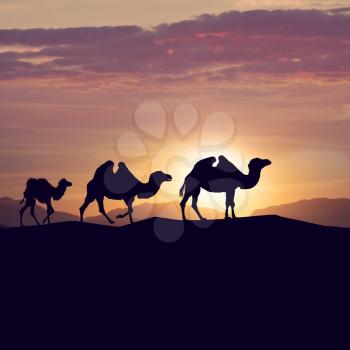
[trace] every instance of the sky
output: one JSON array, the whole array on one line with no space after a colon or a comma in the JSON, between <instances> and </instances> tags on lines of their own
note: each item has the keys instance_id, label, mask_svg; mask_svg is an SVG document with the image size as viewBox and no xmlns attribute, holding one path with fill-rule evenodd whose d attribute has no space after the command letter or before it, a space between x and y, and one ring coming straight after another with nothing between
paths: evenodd
<instances>
[{"instance_id":1,"label":"sky","mask_svg":"<svg viewBox=\"0 0 350 350\"><path fill-rule=\"evenodd\" d=\"M272 165L264 170L259 184L251 191L239 194L239 214L245 215L255 209L306 198L325 197L333 198L350 196L350 30L350 1L143 1L55 1L55 0L0 1L0 165L0 195L20 199L27 177L46 177L54 184L63 176L75 184L55 207L76 213L84 195L85 187L97 166L108 159L125 161L140 179L145 180L151 171L163 169L173 174L174 180L159 196L158 201L178 200L177 192L193 160L198 156L224 154L247 172L249 160L257 156L272 159ZM201 204L208 207L214 203L204 196ZM181 135L181 128L191 130L185 135ZM117 205L108 201L108 208Z\"/></svg>"},{"instance_id":2,"label":"sky","mask_svg":"<svg viewBox=\"0 0 350 350\"><path fill-rule=\"evenodd\" d=\"M121 0L0 0L0 22L2 28L56 28L90 26L138 25L144 27L151 27L158 24L179 21L206 13L217 14L227 11L234 10L243 11L261 9L308 9L312 8L321 9L337 8L349 6L349 0L338 1L334 0L233 0L148 0L144 1L136 0L125 1Z\"/></svg>"}]
</instances>

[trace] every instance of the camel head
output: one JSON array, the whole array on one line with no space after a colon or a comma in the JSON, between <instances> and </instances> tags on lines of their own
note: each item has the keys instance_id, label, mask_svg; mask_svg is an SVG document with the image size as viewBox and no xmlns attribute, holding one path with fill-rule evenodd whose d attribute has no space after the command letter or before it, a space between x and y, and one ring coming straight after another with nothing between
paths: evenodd
<instances>
[{"instance_id":1,"label":"camel head","mask_svg":"<svg viewBox=\"0 0 350 350\"><path fill-rule=\"evenodd\" d=\"M151 180L158 186L160 186L163 182L167 181L171 181L172 180L172 176L168 174L166 174L161 171L155 171L157 172L152 173L150 177L150 181Z\"/></svg>"},{"instance_id":2,"label":"camel head","mask_svg":"<svg viewBox=\"0 0 350 350\"><path fill-rule=\"evenodd\" d=\"M152 173L149 179L148 183L144 184L143 185L141 190L137 195L138 198L149 198L155 195L159 190L162 183L166 181L171 181L172 179L171 175L166 174L161 171L157 171L153 173Z\"/></svg>"},{"instance_id":3,"label":"camel head","mask_svg":"<svg viewBox=\"0 0 350 350\"><path fill-rule=\"evenodd\" d=\"M253 158L249 163L248 167L250 171L258 170L259 171L265 167L271 164L271 161L267 159Z\"/></svg>"},{"instance_id":4,"label":"camel head","mask_svg":"<svg viewBox=\"0 0 350 350\"><path fill-rule=\"evenodd\" d=\"M64 178L60 180L59 183L59 187L63 187L64 188L72 186L72 183L67 180Z\"/></svg>"},{"instance_id":5,"label":"camel head","mask_svg":"<svg viewBox=\"0 0 350 350\"><path fill-rule=\"evenodd\" d=\"M54 189L54 191L52 195L52 197L54 200L58 200L62 198L68 186L69 188L73 184L64 178L60 180L58 184L58 187Z\"/></svg>"}]
</instances>

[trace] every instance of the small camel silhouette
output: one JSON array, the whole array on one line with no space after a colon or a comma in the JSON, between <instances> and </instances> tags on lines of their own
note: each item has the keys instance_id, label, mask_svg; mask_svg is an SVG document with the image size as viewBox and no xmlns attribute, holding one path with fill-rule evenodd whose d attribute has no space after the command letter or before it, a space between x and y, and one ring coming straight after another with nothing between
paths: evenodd
<instances>
[{"instance_id":1,"label":"small camel silhouette","mask_svg":"<svg viewBox=\"0 0 350 350\"><path fill-rule=\"evenodd\" d=\"M43 221L44 224L47 220L50 225L50 217L54 212L51 202L51 198L56 201L62 198L67 188L73 184L65 179L61 179L57 187L52 186L46 179L39 179L29 178L26 184L26 188L24 192L22 201L19 203L23 203L25 199L26 201L25 205L20 210L20 225L23 226L23 215L27 208L31 208L29 212L39 226L40 224L35 215L34 209L35 209L36 200L47 205L47 217Z\"/></svg>"},{"instance_id":2,"label":"small camel silhouette","mask_svg":"<svg viewBox=\"0 0 350 350\"><path fill-rule=\"evenodd\" d=\"M216 161L215 157L211 157L198 161L192 170L186 177L183 185L180 190L180 196L183 198L180 204L181 207L183 220L186 220L185 211L185 207L188 200L192 195L192 207L195 211L201 220L206 220L199 212L197 204L201 188L210 192L221 193L226 193L226 200L225 219L229 219L228 211L231 206L232 218L235 218L234 209L235 204L234 199L236 188L247 189L251 189L257 184L260 178L261 170L265 167L271 164L271 160L256 158L252 159L248 165L249 171L247 175L243 173L223 156L219 156L219 164L215 168L213 165Z\"/></svg>"},{"instance_id":3,"label":"small camel silhouette","mask_svg":"<svg viewBox=\"0 0 350 350\"><path fill-rule=\"evenodd\" d=\"M124 200L129 210L125 214L119 215L115 218L121 218L129 215L130 223L133 223L132 215L133 211L133 207L132 207L135 197L142 198L149 198L153 196L159 191L160 187L163 182L172 180L171 176L160 171L157 171L151 174L147 183L142 183L130 172L125 163L121 162L118 165L118 169L116 173L113 172L114 163L110 160L103 164L97 169L93 178L87 185L87 194L83 204L80 208L80 220L83 222L84 213L89 204L95 200L97 201L100 213L107 219L110 224L114 223L108 216L105 211L103 202L105 197L110 199L119 200Z\"/></svg>"}]
</instances>

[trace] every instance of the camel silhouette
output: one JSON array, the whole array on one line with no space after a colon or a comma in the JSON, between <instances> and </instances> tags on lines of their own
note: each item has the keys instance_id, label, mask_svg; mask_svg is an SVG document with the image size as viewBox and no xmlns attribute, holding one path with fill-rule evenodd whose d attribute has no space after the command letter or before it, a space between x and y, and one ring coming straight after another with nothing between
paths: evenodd
<instances>
[{"instance_id":1,"label":"camel silhouette","mask_svg":"<svg viewBox=\"0 0 350 350\"><path fill-rule=\"evenodd\" d=\"M25 199L26 201L25 205L20 210L20 225L23 226L23 215L27 208L31 207L30 212L31 216L32 216L37 224L40 225L35 215L35 208L36 200L47 205L47 217L43 221L44 224L47 220L50 225L50 217L54 212L51 202L51 198L56 201L62 198L67 188L73 184L65 179L61 179L57 187L52 186L46 179L38 179L30 178L27 182L22 201L19 203L23 203Z\"/></svg>"},{"instance_id":2,"label":"camel silhouette","mask_svg":"<svg viewBox=\"0 0 350 350\"><path fill-rule=\"evenodd\" d=\"M160 187L163 182L172 180L171 176L160 171L157 171L151 174L147 183L142 183L130 172L125 163L121 162L118 165L118 169L116 173L113 172L114 163L110 160L103 164L97 169L93 178L87 185L87 194L83 204L80 208L80 221L83 222L84 213L89 204L96 200L98 204L100 213L107 219L110 224L115 223L107 215L104 208L104 197L117 200L124 200L129 210L124 214L116 216L119 218L129 215L130 223L133 223L132 215L133 211L133 207L132 207L135 197L142 198L149 198L153 196L159 191Z\"/></svg>"},{"instance_id":3,"label":"camel silhouette","mask_svg":"<svg viewBox=\"0 0 350 350\"><path fill-rule=\"evenodd\" d=\"M183 198L180 204L181 207L183 220L186 220L185 211L185 207L188 200L192 195L192 207L195 211L201 220L206 220L199 212L197 204L199 195L202 188L210 192L219 193L226 193L226 200L225 219L229 219L228 211L231 206L232 218L235 218L234 208L235 204L234 200L236 188L247 189L251 189L257 184L260 178L261 170L265 167L271 164L271 160L256 158L252 159L248 165L249 171L247 175L243 173L223 156L220 156L217 166L213 166L216 160L214 156L198 161L192 170L186 177L183 185L180 190L180 196Z\"/></svg>"}]
</instances>

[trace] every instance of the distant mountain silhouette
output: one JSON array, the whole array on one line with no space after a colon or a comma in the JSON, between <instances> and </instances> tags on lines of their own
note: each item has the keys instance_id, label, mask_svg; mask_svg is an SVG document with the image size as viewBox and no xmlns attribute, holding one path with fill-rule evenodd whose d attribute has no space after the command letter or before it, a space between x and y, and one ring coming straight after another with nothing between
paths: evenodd
<instances>
[{"instance_id":1,"label":"distant mountain silhouette","mask_svg":"<svg viewBox=\"0 0 350 350\"><path fill-rule=\"evenodd\" d=\"M341 199L337 199L317 198L319 199L303 200L292 203L274 206L256 210L252 214L253 216L268 215L277 215L298 220L329 226L350 227L350 199L345 198ZM158 204L145 203L135 206L134 211L134 217L136 221L144 220L151 217L158 217L176 219L181 219L181 213L178 202L175 201L170 203L156 203ZM6 197L0 198L0 227L15 227L19 226L19 215L18 211L21 206L19 201ZM56 223L66 221L79 221L79 216L67 212L57 211L52 217L52 222ZM210 208L201 208L203 215L209 219L223 219L223 213ZM85 222L105 225L107 220L101 215L86 217ZM39 221L46 217L46 208L37 205L36 212ZM121 213L125 212L125 208L118 208L108 212L109 217L114 218ZM35 225L34 221L28 212L24 216L24 225ZM128 218L116 219L114 226L122 226L130 223ZM189 219L197 218L191 208L187 208Z\"/></svg>"},{"instance_id":2,"label":"distant mountain silhouette","mask_svg":"<svg viewBox=\"0 0 350 350\"><path fill-rule=\"evenodd\" d=\"M281 216L295 219L327 226L350 227L350 199L346 198L333 199L323 198L315 198L317 199L301 200L296 202L280 205L267 207L266 208L253 211L253 215L279 215Z\"/></svg>"},{"instance_id":3,"label":"distant mountain silhouette","mask_svg":"<svg viewBox=\"0 0 350 350\"><path fill-rule=\"evenodd\" d=\"M19 200L15 200L7 197L2 197L4 198L0 198L0 226L11 227L19 226L19 209L24 206L22 205ZM74 221L79 219L78 216L66 212L56 211L51 218L51 222L55 223L65 221ZM36 215L40 223L47 215L46 208L38 205L36 208ZM24 214L23 219L24 225L33 225L36 223L30 215L29 216L29 211Z\"/></svg>"}]
</instances>

